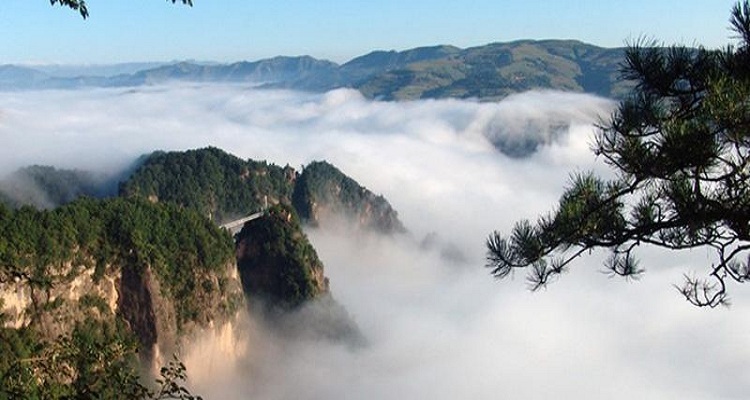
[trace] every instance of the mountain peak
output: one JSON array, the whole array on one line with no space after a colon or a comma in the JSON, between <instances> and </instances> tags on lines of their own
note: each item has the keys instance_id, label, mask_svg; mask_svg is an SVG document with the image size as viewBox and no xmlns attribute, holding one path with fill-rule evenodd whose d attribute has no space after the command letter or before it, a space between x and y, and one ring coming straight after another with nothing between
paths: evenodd
<instances>
[{"instance_id":1,"label":"mountain peak","mask_svg":"<svg viewBox=\"0 0 750 400\"><path fill-rule=\"evenodd\" d=\"M603 48L575 40L544 39L493 43L463 49L448 45L427 46L404 50L378 50L355 58L341 65L307 55L295 56L280 56L254 61L243 61L226 64L197 63L189 61L182 61L113 77L86 77L68 78L47 75L32 69L15 66L0 66L0 90L51 88L69 88L87 86L119 87L162 83L177 80L208 82L250 82L270 88L283 88L323 92L342 87L358 89L366 97L388 100L403 100L425 98L474 98L487 101L500 99L510 94L536 89L584 92L610 97L621 97L630 87L619 79L619 66L623 59L623 50Z\"/></svg>"}]
</instances>

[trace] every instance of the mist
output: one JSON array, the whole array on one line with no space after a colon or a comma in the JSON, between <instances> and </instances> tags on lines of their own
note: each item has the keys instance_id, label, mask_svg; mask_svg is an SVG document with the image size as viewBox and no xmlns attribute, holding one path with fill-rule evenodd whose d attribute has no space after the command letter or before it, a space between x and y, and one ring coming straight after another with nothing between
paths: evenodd
<instances>
[{"instance_id":1,"label":"mist","mask_svg":"<svg viewBox=\"0 0 750 400\"><path fill-rule=\"evenodd\" d=\"M431 100L395 103L370 101L350 89L320 94L258 90L237 85L177 85L140 88L0 93L0 176L32 163L116 174L128 168L140 155L156 150L183 150L214 145L238 156L298 167L314 160L327 160L366 187L390 200L410 234L387 237L335 228L307 229L330 278L332 294L358 325L367 344L354 346L311 335L283 335L251 314L245 315L227 332L213 332L185 351L193 389L208 399L374 399L393 398L482 399L512 398L643 399L744 399L750 380L743 368L750 355L750 295L742 286L730 286L733 305L730 309L700 310L686 303L671 285L682 282L683 273L703 274L713 256L703 249L676 253L643 248L639 255L647 272L639 282L611 279L601 272L603 254L594 253L575 262L570 272L541 292L528 292L522 274L496 282L484 267L485 239L492 230L509 231L515 221L551 211L572 172L592 169L604 175L611 172L589 151L594 125L610 115L616 104L606 99L577 94L533 92L512 96L498 103L451 100ZM522 157L504 152L501 144L530 141L540 144Z\"/></svg>"}]
</instances>

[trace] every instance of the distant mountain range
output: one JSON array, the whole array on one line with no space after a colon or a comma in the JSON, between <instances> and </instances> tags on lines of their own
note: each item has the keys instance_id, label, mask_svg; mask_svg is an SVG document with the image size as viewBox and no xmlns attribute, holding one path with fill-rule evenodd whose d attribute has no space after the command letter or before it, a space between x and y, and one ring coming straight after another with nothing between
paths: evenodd
<instances>
[{"instance_id":1,"label":"distant mountain range","mask_svg":"<svg viewBox=\"0 0 750 400\"><path fill-rule=\"evenodd\" d=\"M143 69L135 70L138 64L82 69L82 74L75 76L70 68L46 66L38 68L14 65L0 65L0 90L65 89L87 87L124 87L159 84L175 81L206 82L243 82L266 88L283 88L319 92L340 88L357 88L365 97L386 100L402 100L426 98L475 98L483 100L496 100L513 93L534 89L548 89L590 93L619 99L628 89L628 84L619 79L619 70L624 54L623 48L603 48L576 41L549 40L539 41L524 40L506 43L496 43L464 49L451 46L422 47L403 51L375 51L340 64L307 56L289 57L282 56L251 62L245 61L227 64L188 62L157 64L143 64Z\"/></svg>"}]
</instances>

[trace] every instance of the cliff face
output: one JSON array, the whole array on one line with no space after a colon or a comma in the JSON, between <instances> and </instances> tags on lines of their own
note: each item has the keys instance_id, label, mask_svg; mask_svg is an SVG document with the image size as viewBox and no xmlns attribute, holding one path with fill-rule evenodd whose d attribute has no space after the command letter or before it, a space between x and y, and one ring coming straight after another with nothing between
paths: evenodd
<instances>
[{"instance_id":1,"label":"cliff face","mask_svg":"<svg viewBox=\"0 0 750 400\"><path fill-rule=\"evenodd\" d=\"M122 317L139 340L142 357L153 360L155 355L159 353L158 345L160 340L164 346L175 344L176 322L174 304L166 299L160 291L158 282L148 268L140 273L130 268L120 269L117 303L117 310L112 310Z\"/></svg>"},{"instance_id":2,"label":"cliff face","mask_svg":"<svg viewBox=\"0 0 750 400\"><path fill-rule=\"evenodd\" d=\"M40 341L51 342L90 321L98 321L109 326L120 326L123 335L136 339L141 359L149 364L159 360L161 354L171 354L182 338L199 329L232 317L243 298L234 260L232 238L200 215L174 206L151 204L145 201L117 199L104 201L80 200L52 211L38 211L27 208L11 211L0 208L0 230L5 233L0 239L0 256L5 262L0 267L0 312L4 327L34 331Z\"/></svg>"},{"instance_id":3,"label":"cliff face","mask_svg":"<svg viewBox=\"0 0 750 400\"><path fill-rule=\"evenodd\" d=\"M405 232L405 228L399 219L397 213L384 197L376 195L343 173L332 165L324 161L318 161L308 164L298 178L293 192L293 204L303 220L315 226L322 225L339 218L352 223L355 227L387 234Z\"/></svg>"},{"instance_id":4,"label":"cliff face","mask_svg":"<svg viewBox=\"0 0 750 400\"><path fill-rule=\"evenodd\" d=\"M316 226L343 221L349 222L358 229L370 230L388 234L406 231L397 214L384 197L375 194L358 183L327 162L311 162L300 174L289 166L283 167L251 160L244 161L214 147L183 152L157 152L147 156L144 162L126 182L122 183L120 190L122 196L148 198L152 201L171 201L199 211L219 222L257 212L267 205L282 204L291 204L304 222Z\"/></svg>"},{"instance_id":5,"label":"cliff face","mask_svg":"<svg viewBox=\"0 0 750 400\"><path fill-rule=\"evenodd\" d=\"M323 265L314 249L303 232L298 218L290 206L277 205L269 209L266 216L246 223L236 238L237 242L237 259L240 277L245 293L252 299L258 300L274 308L285 310L293 309L308 301L328 293L329 288L328 279L324 276Z\"/></svg>"},{"instance_id":6,"label":"cliff face","mask_svg":"<svg viewBox=\"0 0 750 400\"><path fill-rule=\"evenodd\" d=\"M94 312L98 316L105 317L107 311L114 313L117 308L119 278L113 273L108 273L98 279L94 278L94 268L68 262L61 267L49 269L48 276L52 284L45 288L30 283L22 279L15 279L8 282L0 282L0 297L3 303L2 312L6 317L5 326L19 328L34 325L44 336L52 338L70 330L73 324L81 320L84 315Z\"/></svg>"},{"instance_id":7,"label":"cliff face","mask_svg":"<svg viewBox=\"0 0 750 400\"><path fill-rule=\"evenodd\" d=\"M241 288L234 263L229 263L226 273L213 275L210 279L215 283L221 281L225 288L218 291L218 285L198 287L193 293L202 305L202 312L195 315L195 319L178 323L175 309L181 306L173 296L163 290L163 285L150 268L140 271L133 268L120 266L109 266L101 277L95 277L93 268L79 266L54 277L50 289L43 290L23 281L0 283L0 298L3 302L0 311L6 315L5 326L17 329L31 328L38 333L43 340L52 340L73 330L75 326L89 319L110 323L121 322L137 341L141 360L148 365L157 365L165 361L164 356L175 352L183 339L200 330L229 320L242 300Z\"/></svg>"},{"instance_id":8,"label":"cliff face","mask_svg":"<svg viewBox=\"0 0 750 400\"><path fill-rule=\"evenodd\" d=\"M120 392L122 387L139 390L134 358L153 368L161 364L183 344L213 335L230 344L227 358L239 350L231 332L245 298L271 312L257 314L283 334L306 335L357 344L363 340L355 324L343 308L332 299L321 261L304 233L291 200L314 226L341 219L353 221L356 227L390 233L405 230L390 205L327 163L313 163L300 175L292 169L249 160L243 161L212 147L195 151L152 154L129 180L120 185L121 197L105 199L79 198L82 174L37 167L34 184L44 198L67 204L46 210L25 206L11 209L2 204L19 205L0 193L0 355L0 396L49 390L71 399L83 393L110 393L104 397L144 397L135 392ZM235 238L215 224L225 218L257 211L270 205L262 217L247 223ZM72 191L65 191L67 181L75 183Z\"/></svg>"}]
</instances>

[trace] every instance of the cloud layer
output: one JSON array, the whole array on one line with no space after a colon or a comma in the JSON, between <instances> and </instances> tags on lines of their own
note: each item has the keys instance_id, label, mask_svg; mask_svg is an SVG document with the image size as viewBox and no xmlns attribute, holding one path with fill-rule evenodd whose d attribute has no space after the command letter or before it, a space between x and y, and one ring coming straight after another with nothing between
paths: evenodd
<instances>
[{"instance_id":1,"label":"cloud layer","mask_svg":"<svg viewBox=\"0 0 750 400\"><path fill-rule=\"evenodd\" d=\"M743 399L750 384L743 367L750 354L750 295L744 287L731 287L735 305L729 310L700 310L688 305L670 285L681 282L683 272L704 272L712 256L703 250L675 254L650 250L640 253L648 272L639 283L610 279L600 273L602 254L594 254L578 261L571 272L542 292L528 293L521 277L496 283L483 267L484 239L494 228L505 232L520 218L533 218L552 209L571 171L591 169L607 173L588 150L594 123L610 114L614 105L605 99L560 93L525 93L495 104L453 100L394 103L366 101L354 91L341 90L320 94L254 90L239 86L185 85L124 90L59 91L0 93L0 175L32 163L117 172L145 152L217 146L244 158L263 159L296 167L317 159L326 159L370 189L385 196L399 213L412 235L393 239L334 231L313 230L308 233L325 264L335 298L348 309L369 341L367 347L355 348L312 338L283 338L251 318L242 325L248 347L229 369L222 360L194 364L195 386L206 398L331 399L435 398L440 399L552 398L601 399ZM541 138L547 143L527 158L507 158L492 145L502 138ZM203 345L201 360L208 360L218 339ZM436 246L424 246L425 236Z\"/></svg>"}]
</instances>

